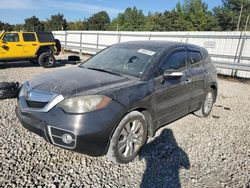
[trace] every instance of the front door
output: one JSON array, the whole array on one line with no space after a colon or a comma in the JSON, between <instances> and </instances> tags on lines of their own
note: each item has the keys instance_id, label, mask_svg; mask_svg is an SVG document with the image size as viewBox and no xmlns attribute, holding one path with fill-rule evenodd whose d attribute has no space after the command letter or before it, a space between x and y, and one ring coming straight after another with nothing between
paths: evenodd
<instances>
[{"instance_id":1,"label":"front door","mask_svg":"<svg viewBox=\"0 0 250 188\"><path fill-rule=\"evenodd\" d=\"M17 59L23 56L23 48L22 44L20 40L20 37L19 33L15 33L9 32L11 33L5 33L2 38L1 41L1 47L0 45L1 51L0 49L1 54L0 59Z\"/></svg>"},{"instance_id":2,"label":"front door","mask_svg":"<svg viewBox=\"0 0 250 188\"><path fill-rule=\"evenodd\" d=\"M157 123L158 127L174 120L188 113L189 107L190 95L189 84L190 84L187 71L187 63L186 59L187 55L185 48L178 48L171 52L165 57L163 61L159 66L159 76L155 79L155 83L157 94L155 99L157 107ZM180 77L167 78L163 82L163 73L167 70L173 70L176 72L180 72L184 75Z\"/></svg>"}]
</instances>

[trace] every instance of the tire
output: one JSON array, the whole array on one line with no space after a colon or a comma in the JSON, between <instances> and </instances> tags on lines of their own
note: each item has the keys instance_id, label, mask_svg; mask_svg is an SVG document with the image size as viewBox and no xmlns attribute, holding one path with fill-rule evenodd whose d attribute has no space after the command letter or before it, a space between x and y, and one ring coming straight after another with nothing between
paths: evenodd
<instances>
[{"instance_id":1,"label":"tire","mask_svg":"<svg viewBox=\"0 0 250 188\"><path fill-rule=\"evenodd\" d=\"M60 41L58 39L54 39L54 40L56 44L57 53L58 55L61 51L62 46L61 45Z\"/></svg>"},{"instance_id":2,"label":"tire","mask_svg":"<svg viewBox=\"0 0 250 188\"><path fill-rule=\"evenodd\" d=\"M55 64L55 58L53 54L46 52L44 53L43 53L39 56L38 61L41 66L45 68L50 68L54 66Z\"/></svg>"},{"instance_id":3,"label":"tire","mask_svg":"<svg viewBox=\"0 0 250 188\"><path fill-rule=\"evenodd\" d=\"M80 57L75 55L72 55L68 56L68 61L80 61Z\"/></svg>"},{"instance_id":4,"label":"tire","mask_svg":"<svg viewBox=\"0 0 250 188\"><path fill-rule=\"evenodd\" d=\"M147 124L145 116L141 113L137 111L133 111L129 113L120 121L114 132L110 141L110 143L107 154L107 158L112 161L116 163L127 163L132 161L137 155L141 147L142 147L146 140L147 136Z\"/></svg>"},{"instance_id":5,"label":"tire","mask_svg":"<svg viewBox=\"0 0 250 188\"><path fill-rule=\"evenodd\" d=\"M202 101L202 103L200 109L198 111L194 112L194 116L195 115L199 117L206 117L211 113L213 106L213 105L215 101L215 96L214 92L212 88L209 88L206 92Z\"/></svg>"},{"instance_id":6,"label":"tire","mask_svg":"<svg viewBox=\"0 0 250 188\"><path fill-rule=\"evenodd\" d=\"M17 82L0 82L0 99L15 98L17 97L20 91L19 83Z\"/></svg>"}]
</instances>

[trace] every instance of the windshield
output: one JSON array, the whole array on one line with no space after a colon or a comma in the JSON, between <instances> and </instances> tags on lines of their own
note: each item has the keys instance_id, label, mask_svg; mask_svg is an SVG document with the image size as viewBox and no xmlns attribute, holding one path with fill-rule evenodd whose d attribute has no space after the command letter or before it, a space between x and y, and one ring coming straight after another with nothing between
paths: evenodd
<instances>
[{"instance_id":1,"label":"windshield","mask_svg":"<svg viewBox=\"0 0 250 188\"><path fill-rule=\"evenodd\" d=\"M100 69L104 70L123 75L129 75L137 77L140 77L144 72L147 66L147 65L151 63L152 58L156 53L157 52L152 49L151 50L148 46L145 50L145 47L142 48L134 45L115 45L117 46L112 46L104 50L91 58L84 63L80 65L80 67L96 69Z\"/></svg>"}]
</instances>

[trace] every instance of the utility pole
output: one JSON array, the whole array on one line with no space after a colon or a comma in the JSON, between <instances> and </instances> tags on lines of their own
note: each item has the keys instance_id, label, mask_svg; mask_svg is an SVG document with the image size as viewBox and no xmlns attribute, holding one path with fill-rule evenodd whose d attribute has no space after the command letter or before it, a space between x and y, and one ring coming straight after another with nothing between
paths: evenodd
<instances>
[{"instance_id":1,"label":"utility pole","mask_svg":"<svg viewBox=\"0 0 250 188\"><path fill-rule=\"evenodd\" d=\"M245 26L244 32L246 32L248 25L249 19L249 15L248 15Z\"/></svg>"},{"instance_id":2,"label":"utility pole","mask_svg":"<svg viewBox=\"0 0 250 188\"><path fill-rule=\"evenodd\" d=\"M249 17L248 15L245 26L244 33L242 41L241 46L239 53L239 57L237 63L240 63L243 51L245 45L246 37L246 32L248 24L249 18ZM237 70L234 72L234 76L236 76L238 71Z\"/></svg>"},{"instance_id":3,"label":"utility pole","mask_svg":"<svg viewBox=\"0 0 250 188\"><path fill-rule=\"evenodd\" d=\"M237 27L237 31L239 31L239 30L241 19L243 8L243 4L241 4L241 9L238 22Z\"/></svg>"},{"instance_id":4,"label":"utility pole","mask_svg":"<svg viewBox=\"0 0 250 188\"><path fill-rule=\"evenodd\" d=\"M119 31L119 24L117 22L117 31Z\"/></svg>"}]
</instances>

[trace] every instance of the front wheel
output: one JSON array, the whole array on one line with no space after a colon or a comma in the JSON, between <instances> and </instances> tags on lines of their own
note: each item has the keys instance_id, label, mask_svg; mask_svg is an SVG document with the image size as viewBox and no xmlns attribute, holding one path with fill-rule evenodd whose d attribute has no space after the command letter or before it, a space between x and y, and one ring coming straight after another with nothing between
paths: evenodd
<instances>
[{"instance_id":1,"label":"front wheel","mask_svg":"<svg viewBox=\"0 0 250 188\"><path fill-rule=\"evenodd\" d=\"M214 92L212 88L210 88L207 90L202 102L201 107L198 111L194 112L195 115L199 117L207 117L210 113L212 110L215 99L215 97Z\"/></svg>"},{"instance_id":2,"label":"front wheel","mask_svg":"<svg viewBox=\"0 0 250 188\"><path fill-rule=\"evenodd\" d=\"M53 54L46 52L47 53L43 53L39 56L38 61L41 66L45 68L50 68L54 66L55 64L55 58Z\"/></svg>"},{"instance_id":3,"label":"front wheel","mask_svg":"<svg viewBox=\"0 0 250 188\"><path fill-rule=\"evenodd\" d=\"M111 138L107 156L111 161L118 163L127 163L131 161L136 157L138 152L144 143L145 143L147 135L147 124L146 119L143 114L137 111L133 111L129 113L121 120L121 121L114 132L112 138Z\"/></svg>"}]
</instances>

